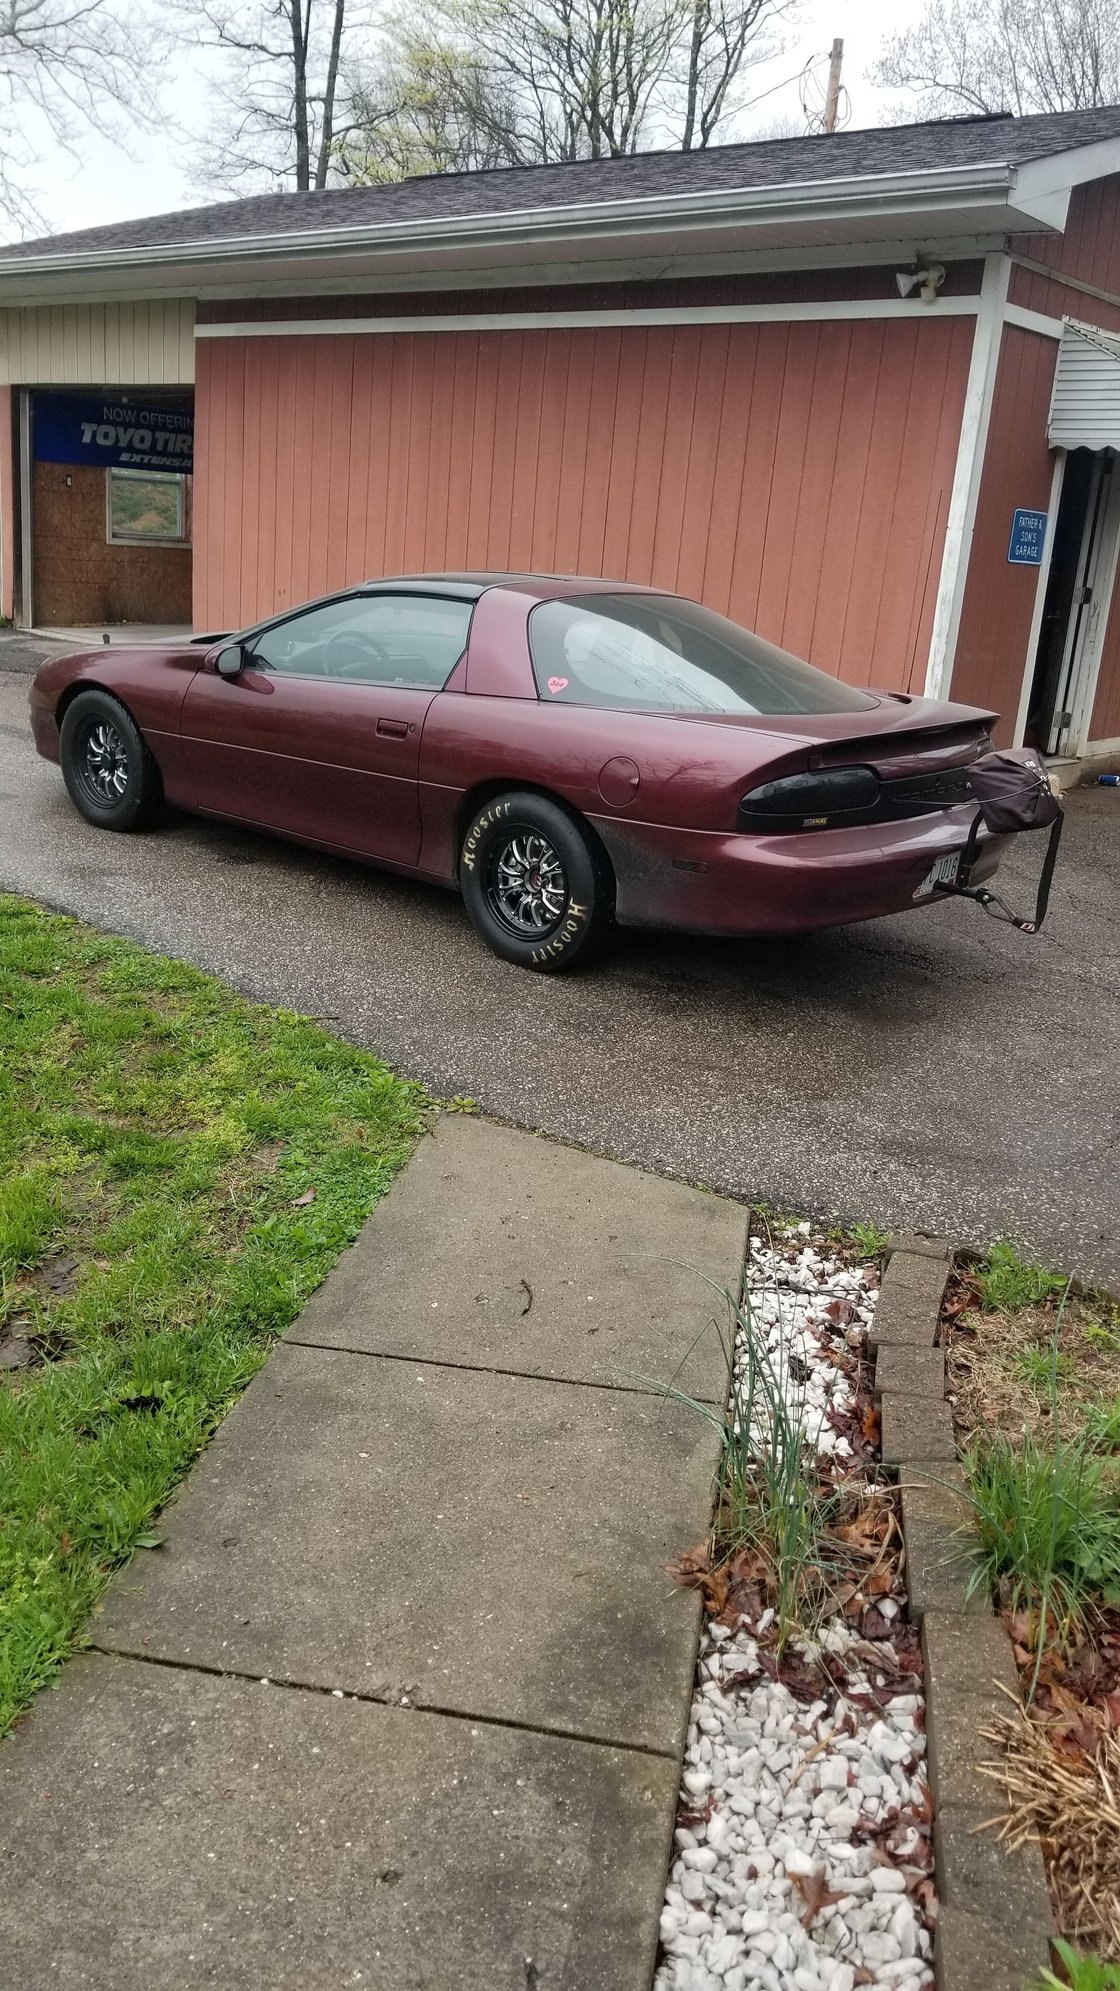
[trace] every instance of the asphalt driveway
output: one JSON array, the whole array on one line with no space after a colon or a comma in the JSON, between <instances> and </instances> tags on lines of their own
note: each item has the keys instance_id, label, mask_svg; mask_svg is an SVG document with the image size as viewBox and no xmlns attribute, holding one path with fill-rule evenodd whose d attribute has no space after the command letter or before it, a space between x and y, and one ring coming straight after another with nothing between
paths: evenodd
<instances>
[{"instance_id":1,"label":"asphalt driveway","mask_svg":"<svg viewBox=\"0 0 1120 1991\"><path fill-rule=\"evenodd\" d=\"M245 991L315 1014L446 1095L471 1095L486 1111L660 1171L783 1207L935 1230L983 1242L1000 1233L1120 1292L1120 789L1090 788L1074 793L1049 922L1039 939L1026 939L961 903L790 942L730 942L629 934L596 972L568 979L538 978L502 964L481 948L456 897L210 822L174 817L149 836L116 837L88 828L69 806L58 771L35 757L25 717L27 650L0 652L0 883L216 971ZM1027 906L1042 850L1038 837L1003 872L1007 894Z\"/></svg>"}]
</instances>

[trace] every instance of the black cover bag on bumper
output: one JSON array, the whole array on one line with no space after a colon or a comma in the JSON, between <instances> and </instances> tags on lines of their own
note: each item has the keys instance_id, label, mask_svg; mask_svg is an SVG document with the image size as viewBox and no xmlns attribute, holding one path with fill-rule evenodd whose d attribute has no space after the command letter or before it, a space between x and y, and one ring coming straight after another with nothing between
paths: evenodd
<instances>
[{"instance_id":1,"label":"black cover bag on bumper","mask_svg":"<svg viewBox=\"0 0 1120 1991\"><path fill-rule=\"evenodd\" d=\"M1024 933L1038 933L1045 918L1064 818L1061 801L1051 788L1049 778L1036 750L1025 748L993 751L981 757L967 770L971 791L978 807L963 854L958 881L947 890L972 898L998 918L1002 917ZM1050 835L1042 868L1033 919L1022 919L1015 915L997 895L982 887L972 887L969 882L981 825L996 835L1049 827Z\"/></svg>"}]
</instances>

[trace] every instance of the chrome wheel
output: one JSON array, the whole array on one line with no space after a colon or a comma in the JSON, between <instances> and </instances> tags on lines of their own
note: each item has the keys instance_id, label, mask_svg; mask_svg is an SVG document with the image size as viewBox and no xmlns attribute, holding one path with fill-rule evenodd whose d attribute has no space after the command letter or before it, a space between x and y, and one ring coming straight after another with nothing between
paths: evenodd
<instances>
[{"instance_id":1,"label":"chrome wheel","mask_svg":"<svg viewBox=\"0 0 1120 1991\"><path fill-rule=\"evenodd\" d=\"M487 895L492 909L507 930L520 937L538 937L549 934L559 924L567 908L569 896L567 876L557 851L544 835L531 829L513 832L494 846L488 861Z\"/></svg>"},{"instance_id":2,"label":"chrome wheel","mask_svg":"<svg viewBox=\"0 0 1120 1991\"><path fill-rule=\"evenodd\" d=\"M94 718L85 729L75 756L74 768L82 787L91 801L99 808L109 808L120 802L125 795L129 784L130 766L126 743L114 725L106 719Z\"/></svg>"}]
</instances>

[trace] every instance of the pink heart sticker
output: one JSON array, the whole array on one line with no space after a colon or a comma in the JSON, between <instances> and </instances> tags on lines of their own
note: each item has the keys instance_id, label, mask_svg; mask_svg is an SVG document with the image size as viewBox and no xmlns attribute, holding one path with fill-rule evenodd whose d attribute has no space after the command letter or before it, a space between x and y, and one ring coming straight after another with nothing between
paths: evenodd
<instances>
[{"instance_id":1,"label":"pink heart sticker","mask_svg":"<svg viewBox=\"0 0 1120 1991\"><path fill-rule=\"evenodd\" d=\"M569 681L567 677L551 676L548 680L548 688L551 694L555 695L567 688Z\"/></svg>"}]
</instances>

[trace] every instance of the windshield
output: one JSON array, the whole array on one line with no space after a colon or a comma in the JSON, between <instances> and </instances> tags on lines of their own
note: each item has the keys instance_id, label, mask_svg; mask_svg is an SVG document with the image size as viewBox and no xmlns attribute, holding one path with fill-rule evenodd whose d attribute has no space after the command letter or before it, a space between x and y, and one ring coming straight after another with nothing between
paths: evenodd
<instances>
[{"instance_id":1,"label":"windshield","mask_svg":"<svg viewBox=\"0 0 1120 1991\"><path fill-rule=\"evenodd\" d=\"M595 595L541 602L529 617L529 642L538 690L543 701L650 711L771 716L851 711L875 707L875 698L837 680L699 604L673 597Z\"/></svg>"}]
</instances>

